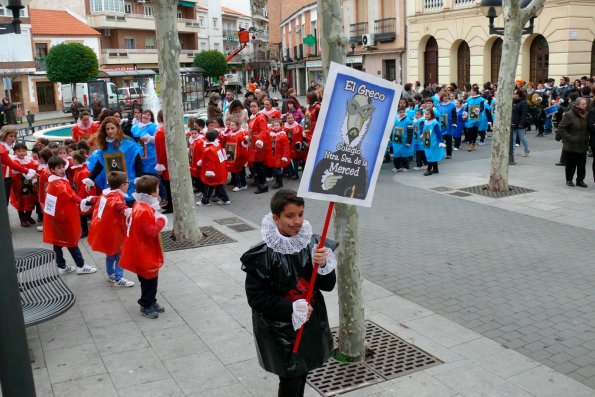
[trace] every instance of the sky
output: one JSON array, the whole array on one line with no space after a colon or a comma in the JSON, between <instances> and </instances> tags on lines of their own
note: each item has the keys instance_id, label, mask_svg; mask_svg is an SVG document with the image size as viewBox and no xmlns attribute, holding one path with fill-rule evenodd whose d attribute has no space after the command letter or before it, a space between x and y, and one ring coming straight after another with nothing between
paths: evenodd
<instances>
[{"instance_id":1,"label":"sky","mask_svg":"<svg viewBox=\"0 0 595 397\"><path fill-rule=\"evenodd\" d=\"M221 0L221 5L243 13L249 15L250 15L250 0Z\"/></svg>"}]
</instances>

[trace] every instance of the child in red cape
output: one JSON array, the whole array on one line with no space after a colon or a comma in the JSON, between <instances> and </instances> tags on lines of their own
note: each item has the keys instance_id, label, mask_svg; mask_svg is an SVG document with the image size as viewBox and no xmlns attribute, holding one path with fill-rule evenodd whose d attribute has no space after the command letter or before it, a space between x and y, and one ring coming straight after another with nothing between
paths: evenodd
<instances>
[{"instance_id":1,"label":"child in red cape","mask_svg":"<svg viewBox=\"0 0 595 397\"><path fill-rule=\"evenodd\" d=\"M72 152L71 157L74 164L70 167L73 171L73 188L77 195L82 199L92 196L97 196L99 193L97 187L92 187L87 191L86 186L82 181L90 176L90 171L86 164L86 156L84 150ZM81 227L82 233L81 238L87 237L89 232L88 223L91 219L91 211L86 211L81 213Z\"/></svg>"},{"instance_id":2,"label":"child in red cape","mask_svg":"<svg viewBox=\"0 0 595 397\"><path fill-rule=\"evenodd\" d=\"M126 235L126 218L133 212L126 204L125 199L128 188L128 174L118 171L111 171L106 178L109 188L105 189L100 196L94 197L92 201L95 206L89 230L88 243L92 250L106 254L106 269L108 280L118 287L134 287L134 282L128 280L123 277L124 271L119 265L121 251Z\"/></svg>"},{"instance_id":3,"label":"child in red cape","mask_svg":"<svg viewBox=\"0 0 595 397\"><path fill-rule=\"evenodd\" d=\"M247 189L247 184L245 170L245 164L248 158L248 140L247 131L239 129L240 122L234 119L227 119L226 121L230 126L230 130L226 137L225 148L227 155L227 170L235 176L236 185L233 189L234 192Z\"/></svg>"},{"instance_id":4,"label":"child in red cape","mask_svg":"<svg viewBox=\"0 0 595 397\"><path fill-rule=\"evenodd\" d=\"M230 201L225 189L224 184L227 180L227 169L226 164L227 156L224 148L221 148L217 139L219 134L217 130L210 129L206 134L206 140L200 164L201 170L201 180L205 186L202 200L197 204L205 206L210 204L209 201L213 191L221 200L217 203L220 205L229 205Z\"/></svg>"},{"instance_id":5,"label":"child in red cape","mask_svg":"<svg viewBox=\"0 0 595 397\"><path fill-rule=\"evenodd\" d=\"M49 148L45 147L40 150L38 158L39 164L37 171L39 176L37 186L37 201L42 210L41 215L38 219L38 223L40 221L43 223L43 210L45 203L45 199L47 187L48 183L49 185L48 178L52 175L48 167L48 161L52 156L52 152ZM43 224L42 225L37 227L37 231L43 231Z\"/></svg>"},{"instance_id":6,"label":"child in red cape","mask_svg":"<svg viewBox=\"0 0 595 397\"><path fill-rule=\"evenodd\" d=\"M195 193L200 197L203 193L204 187L200 179L200 168L197 163L202 159L202 154L204 147L204 143L205 139L203 134L200 133L196 125L190 128L189 151L190 173L193 183Z\"/></svg>"},{"instance_id":7,"label":"child in red cape","mask_svg":"<svg viewBox=\"0 0 595 397\"><path fill-rule=\"evenodd\" d=\"M95 273L98 269L85 264L78 244L81 235L80 214L79 205L82 199L76 195L65 176L65 160L58 156L52 156L48 162L48 167L52 174L49 176L44 208L44 218L43 239L44 243L53 244L59 274L64 274L76 271L78 275ZM77 268L66 265L62 250L63 246L67 248L76 264Z\"/></svg>"},{"instance_id":8,"label":"child in red cape","mask_svg":"<svg viewBox=\"0 0 595 397\"><path fill-rule=\"evenodd\" d=\"M90 114L86 111L82 111L79 115L79 119L76 124L72 129L73 139L77 142L83 139L88 139L98 131L101 126L97 123L93 123Z\"/></svg>"},{"instance_id":9,"label":"child in red cape","mask_svg":"<svg viewBox=\"0 0 595 397\"><path fill-rule=\"evenodd\" d=\"M156 297L158 282L158 273L164 261L160 235L161 230L167 225L167 218L158 211L160 207L159 190L159 179L150 175L144 175L136 179L136 191L133 195L136 200L132 208L132 212L128 222L127 237L124 242L120 262L120 266L125 269L137 274L141 289L141 297L138 301L141 313L147 318L156 319L160 313L164 312L164 308L157 303Z\"/></svg>"},{"instance_id":10,"label":"child in red cape","mask_svg":"<svg viewBox=\"0 0 595 397\"><path fill-rule=\"evenodd\" d=\"M19 217L21 227L29 227L37 222L32 217L32 212L35 208L35 194L33 188L33 180L27 180L25 174L13 169L11 172L13 180L11 187L10 200L11 205L17 210ZM17 143L12 147L15 155L14 161L29 170L36 170L36 165L32 158L27 155L27 146L23 143Z\"/></svg>"},{"instance_id":11,"label":"child in red cape","mask_svg":"<svg viewBox=\"0 0 595 397\"><path fill-rule=\"evenodd\" d=\"M290 164L290 147L289 140L285 132L281 127L281 122L278 118L271 121L271 128L269 132L269 137L271 144L271 149L266 153L265 164L268 168L272 168L276 179L273 189L278 189L284 186L282 181L284 168Z\"/></svg>"},{"instance_id":12,"label":"child in red cape","mask_svg":"<svg viewBox=\"0 0 595 397\"><path fill-rule=\"evenodd\" d=\"M291 164L289 168L292 173L292 179L299 179L299 166L301 162L305 161L307 154L306 149L303 144L303 127L294 119L294 115L291 113L287 113L286 117L286 121L283 127L290 141L290 148Z\"/></svg>"},{"instance_id":13,"label":"child in red cape","mask_svg":"<svg viewBox=\"0 0 595 397\"><path fill-rule=\"evenodd\" d=\"M154 142L156 151L157 161L155 168L165 188L166 192L167 204L163 206L163 214L173 213L173 204L168 166L164 125L163 110L159 110L157 116L158 128L155 134Z\"/></svg>"}]
</instances>

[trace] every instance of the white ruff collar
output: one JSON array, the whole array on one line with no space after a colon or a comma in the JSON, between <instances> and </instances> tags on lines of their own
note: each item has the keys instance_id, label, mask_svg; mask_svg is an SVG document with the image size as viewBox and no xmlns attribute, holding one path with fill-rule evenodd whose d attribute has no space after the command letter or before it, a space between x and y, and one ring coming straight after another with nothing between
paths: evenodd
<instances>
[{"instance_id":1,"label":"white ruff collar","mask_svg":"<svg viewBox=\"0 0 595 397\"><path fill-rule=\"evenodd\" d=\"M135 192L132 195L136 201L145 203L152 207L156 211L160 209L160 202L158 198L148 194Z\"/></svg>"},{"instance_id":2,"label":"white ruff collar","mask_svg":"<svg viewBox=\"0 0 595 397\"><path fill-rule=\"evenodd\" d=\"M305 219L300 230L297 235L290 237L283 236L278 230L277 226L272 217L271 212L263 218L261 231L263 240L268 247L281 254L293 254L298 252L307 247L311 241L312 233L312 228L309 222Z\"/></svg>"}]
</instances>

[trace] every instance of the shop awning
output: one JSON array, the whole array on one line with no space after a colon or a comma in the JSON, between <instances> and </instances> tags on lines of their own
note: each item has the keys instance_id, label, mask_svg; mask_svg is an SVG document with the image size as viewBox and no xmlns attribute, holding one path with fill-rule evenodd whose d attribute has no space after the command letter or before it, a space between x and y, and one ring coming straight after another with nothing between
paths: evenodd
<instances>
[{"instance_id":1,"label":"shop awning","mask_svg":"<svg viewBox=\"0 0 595 397\"><path fill-rule=\"evenodd\" d=\"M97 77L100 78L123 77L127 77L134 76L132 77L147 76L153 76L157 73L150 69L139 69L137 70L116 70L100 71Z\"/></svg>"},{"instance_id":2,"label":"shop awning","mask_svg":"<svg viewBox=\"0 0 595 397\"><path fill-rule=\"evenodd\" d=\"M186 7L190 7L194 8L196 5L196 3L195 2L180 0L179 2L178 0L178 5Z\"/></svg>"},{"instance_id":3,"label":"shop awning","mask_svg":"<svg viewBox=\"0 0 595 397\"><path fill-rule=\"evenodd\" d=\"M181 67L180 70L180 74L184 74L197 73L197 74L204 73L204 69L203 69L199 67Z\"/></svg>"}]
</instances>

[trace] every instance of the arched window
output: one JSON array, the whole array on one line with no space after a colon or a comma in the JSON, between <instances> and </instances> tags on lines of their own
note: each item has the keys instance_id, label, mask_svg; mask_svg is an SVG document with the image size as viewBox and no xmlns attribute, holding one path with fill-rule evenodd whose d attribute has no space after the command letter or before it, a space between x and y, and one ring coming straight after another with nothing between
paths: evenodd
<instances>
[{"instance_id":1,"label":"arched window","mask_svg":"<svg viewBox=\"0 0 595 397\"><path fill-rule=\"evenodd\" d=\"M438 83L438 46L436 41L434 37L430 37L426 45L426 48L424 54L424 83Z\"/></svg>"},{"instance_id":2,"label":"arched window","mask_svg":"<svg viewBox=\"0 0 595 397\"><path fill-rule=\"evenodd\" d=\"M501 38L497 38L493 44L491 50L491 82L497 83L499 75L499 72L502 54L502 47L503 41Z\"/></svg>"},{"instance_id":3,"label":"arched window","mask_svg":"<svg viewBox=\"0 0 595 397\"><path fill-rule=\"evenodd\" d=\"M464 87L465 83L470 82L470 49L466 41L462 41L458 48L457 55L457 82L459 87Z\"/></svg>"},{"instance_id":4,"label":"arched window","mask_svg":"<svg viewBox=\"0 0 595 397\"><path fill-rule=\"evenodd\" d=\"M549 49L547 41L543 36L539 35L533 41L530 48L530 81L537 83L544 83L548 77L549 61Z\"/></svg>"}]
</instances>

